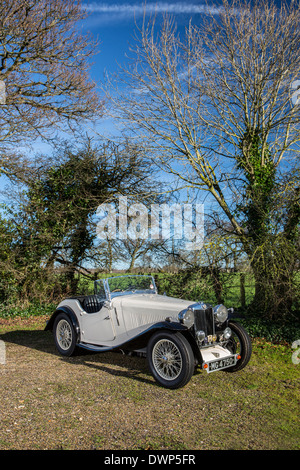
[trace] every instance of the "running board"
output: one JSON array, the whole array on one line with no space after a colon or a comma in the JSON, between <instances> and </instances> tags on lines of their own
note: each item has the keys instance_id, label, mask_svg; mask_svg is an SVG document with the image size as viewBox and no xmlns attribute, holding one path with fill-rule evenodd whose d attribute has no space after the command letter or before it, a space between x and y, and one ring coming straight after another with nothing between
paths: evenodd
<instances>
[{"instance_id":1,"label":"running board","mask_svg":"<svg viewBox=\"0 0 300 470\"><path fill-rule=\"evenodd\" d=\"M115 347L99 346L91 344L83 343L78 343L77 346L81 348L95 352L102 352L111 351L118 348Z\"/></svg>"}]
</instances>

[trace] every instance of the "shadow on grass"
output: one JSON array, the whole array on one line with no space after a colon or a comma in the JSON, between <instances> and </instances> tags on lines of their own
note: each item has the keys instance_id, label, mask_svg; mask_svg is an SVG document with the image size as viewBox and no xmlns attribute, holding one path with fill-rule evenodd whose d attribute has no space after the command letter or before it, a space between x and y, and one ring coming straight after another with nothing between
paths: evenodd
<instances>
[{"instance_id":1,"label":"shadow on grass","mask_svg":"<svg viewBox=\"0 0 300 470\"><path fill-rule=\"evenodd\" d=\"M79 349L76 355L69 357L61 356L56 349L51 332L40 330L36 331L28 330L16 330L0 335L0 339L6 343L14 344L44 353L52 355L54 359L58 359L66 363L78 364L116 376L131 378L137 381L145 383L149 383L157 385L154 379L139 376L142 374L150 375L145 357L140 357L136 355L128 355L119 350L108 352L96 353L83 349ZM117 366L117 369L112 366Z\"/></svg>"}]
</instances>

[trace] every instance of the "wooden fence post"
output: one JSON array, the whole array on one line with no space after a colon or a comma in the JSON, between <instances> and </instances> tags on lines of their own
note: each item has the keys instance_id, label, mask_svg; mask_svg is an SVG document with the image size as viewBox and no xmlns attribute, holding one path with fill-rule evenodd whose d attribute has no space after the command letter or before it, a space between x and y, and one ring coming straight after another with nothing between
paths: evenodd
<instances>
[{"instance_id":1,"label":"wooden fence post","mask_svg":"<svg viewBox=\"0 0 300 470\"><path fill-rule=\"evenodd\" d=\"M242 308L244 308L246 307L245 296L245 273L240 272L240 299Z\"/></svg>"}]
</instances>

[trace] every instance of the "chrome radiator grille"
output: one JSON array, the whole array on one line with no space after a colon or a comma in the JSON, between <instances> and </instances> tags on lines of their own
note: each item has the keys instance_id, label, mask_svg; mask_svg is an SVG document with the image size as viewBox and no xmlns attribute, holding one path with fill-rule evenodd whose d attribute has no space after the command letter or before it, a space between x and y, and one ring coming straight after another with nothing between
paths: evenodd
<instances>
[{"instance_id":1,"label":"chrome radiator grille","mask_svg":"<svg viewBox=\"0 0 300 470\"><path fill-rule=\"evenodd\" d=\"M215 334L215 329L213 311L211 307L204 309L195 309L194 311L195 323L195 330L197 331L201 330L204 331L206 336Z\"/></svg>"}]
</instances>

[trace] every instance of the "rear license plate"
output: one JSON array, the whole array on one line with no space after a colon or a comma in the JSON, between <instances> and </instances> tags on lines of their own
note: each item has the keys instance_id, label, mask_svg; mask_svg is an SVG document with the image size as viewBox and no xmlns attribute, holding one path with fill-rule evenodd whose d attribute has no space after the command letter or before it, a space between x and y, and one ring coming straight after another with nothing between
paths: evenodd
<instances>
[{"instance_id":1,"label":"rear license plate","mask_svg":"<svg viewBox=\"0 0 300 470\"><path fill-rule=\"evenodd\" d=\"M206 369L208 373L223 369L229 367L230 367L236 364L236 356L234 355L232 356L230 356L217 360L206 363L208 364L208 368Z\"/></svg>"}]
</instances>

